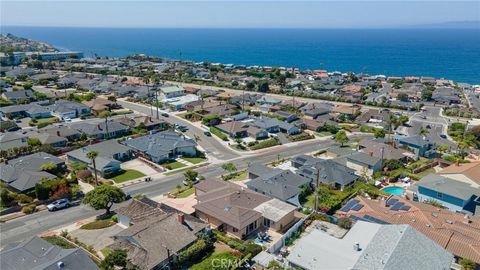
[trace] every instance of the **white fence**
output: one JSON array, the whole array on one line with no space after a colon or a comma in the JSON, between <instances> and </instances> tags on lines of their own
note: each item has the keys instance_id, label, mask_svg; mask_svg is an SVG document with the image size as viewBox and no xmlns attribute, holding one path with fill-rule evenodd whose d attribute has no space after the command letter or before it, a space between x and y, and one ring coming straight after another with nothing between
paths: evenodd
<instances>
[{"instance_id":1,"label":"white fence","mask_svg":"<svg viewBox=\"0 0 480 270\"><path fill-rule=\"evenodd\" d=\"M303 217L288 230L283 234L281 238L276 241L272 246L267 249L268 252L272 254L273 254L280 250L285 244L285 240L291 236L294 233L300 229L304 222L309 216L309 215Z\"/></svg>"}]
</instances>

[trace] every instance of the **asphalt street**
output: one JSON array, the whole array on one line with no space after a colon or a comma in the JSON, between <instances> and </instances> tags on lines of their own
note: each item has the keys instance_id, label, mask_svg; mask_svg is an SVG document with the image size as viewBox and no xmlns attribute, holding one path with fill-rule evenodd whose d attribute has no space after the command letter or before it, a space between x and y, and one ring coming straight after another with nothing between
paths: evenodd
<instances>
[{"instance_id":1,"label":"asphalt street","mask_svg":"<svg viewBox=\"0 0 480 270\"><path fill-rule=\"evenodd\" d=\"M453 141L440 137L441 134L447 135L447 131L450 120L445 118L441 115L442 107L424 106L425 111L416 113L410 117L410 126L407 130L408 135L413 136L419 134L422 128L426 128L430 132L425 136L438 145L445 145L449 147L456 147L456 145ZM427 128L428 125L431 128ZM424 115L425 119L422 118Z\"/></svg>"},{"instance_id":2,"label":"asphalt street","mask_svg":"<svg viewBox=\"0 0 480 270\"><path fill-rule=\"evenodd\" d=\"M10 243L21 241L29 237L40 234L44 232L60 228L67 225L86 218L103 213L103 210L97 211L86 205L80 205L56 212L43 211L9 221L0 225L0 246L4 246ZM315 152L321 149L329 147L335 144L332 140L320 141L316 140L296 143L274 147L270 149L265 149L253 154L242 157L236 157L226 161L234 163L239 170L246 169L252 162L264 164L283 158L287 158L302 154ZM141 194L151 197L155 197L172 190L183 181L183 176L181 172L173 175L160 177L150 182L143 182L125 187L124 191L132 195ZM225 173L218 164L212 164L195 170L207 179L215 178ZM359 135L351 137L352 142L356 138L372 137L370 135ZM119 205L114 205L114 208L119 207Z\"/></svg>"}]
</instances>

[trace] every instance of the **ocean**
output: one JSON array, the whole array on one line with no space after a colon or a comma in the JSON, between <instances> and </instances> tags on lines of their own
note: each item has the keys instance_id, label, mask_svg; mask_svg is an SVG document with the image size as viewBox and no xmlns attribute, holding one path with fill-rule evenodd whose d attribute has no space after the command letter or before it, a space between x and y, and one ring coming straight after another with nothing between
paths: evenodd
<instances>
[{"instance_id":1,"label":"ocean","mask_svg":"<svg viewBox=\"0 0 480 270\"><path fill-rule=\"evenodd\" d=\"M102 56L121 57L137 53L178 59L250 65L259 65L297 67L303 69L323 69L334 71L379 74L394 76L427 76L450 79L461 82L480 84L480 29L380 29L376 30L346 29L180 29L90 28L26 27L4 26L0 29L2 34L9 33L45 42L63 50L80 50L88 57L96 55Z\"/></svg>"}]
</instances>

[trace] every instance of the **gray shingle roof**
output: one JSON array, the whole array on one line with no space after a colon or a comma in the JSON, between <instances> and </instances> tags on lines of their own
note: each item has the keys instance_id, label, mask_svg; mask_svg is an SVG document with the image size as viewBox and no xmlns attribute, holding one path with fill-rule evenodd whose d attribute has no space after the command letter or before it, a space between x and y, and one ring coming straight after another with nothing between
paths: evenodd
<instances>
[{"instance_id":1,"label":"gray shingle roof","mask_svg":"<svg viewBox=\"0 0 480 270\"><path fill-rule=\"evenodd\" d=\"M177 148L186 147L196 147L196 143L193 139L189 139L178 133L169 131L165 131L163 132L159 132L154 134L148 135L125 141L124 144L140 151L149 155L153 157L159 157L172 152Z\"/></svg>"},{"instance_id":2,"label":"gray shingle roof","mask_svg":"<svg viewBox=\"0 0 480 270\"><path fill-rule=\"evenodd\" d=\"M64 161L54 156L43 152L39 152L27 156L23 156L15 159L9 160L8 164L2 163L0 165L0 179L18 190L23 191L32 188L43 178L53 179L57 177L55 175L45 172L40 169L43 164L53 162L58 166L62 165Z\"/></svg>"},{"instance_id":3,"label":"gray shingle roof","mask_svg":"<svg viewBox=\"0 0 480 270\"><path fill-rule=\"evenodd\" d=\"M82 123L75 123L71 125L71 128L75 129L86 134L90 136L95 136L99 134L104 134L106 131L106 127L105 122L102 122L98 124L94 124L85 122L80 122ZM128 130L128 127L120 123L112 121L108 121L108 131L109 133Z\"/></svg>"},{"instance_id":4,"label":"gray shingle roof","mask_svg":"<svg viewBox=\"0 0 480 270\"><path fill-rule=\"evenodd\" d=\"M124 153L131 151L130 147L121 144L116 140L108 140L96 144L88 145L70 152L66 153L68 157L71 157L87 164L91 164L91 160L86 156L88 152L92 151L96 151L98 153L98 157L96 159L96 163L97 169L100 169L112 162L118 162L114 159L114 155Z\"/></svg>"},{"instance_id":5,"label":"gray shingle roof","mask_svg":"<svg viewBox=\"0 0 480 270\"><path fill-rule=\"evenodd\" d=\"M475 188L470 185L466 183L451 179L450 178L435 174L428 174L415 184L419 187L423 187L434 191L453 196L460 199L464 200L468 200L474 195L480 195L480 188Z\"/></svg>"},{"instance_id":6,"label":"gray shingle roof","mask_svg":"<svg viewBox=\"0 0 480 270\"><path fill-rule=\"evenodd\" d=\"M58 265L59 261L63 263L63 269L74 270L99 269L95 263L91 260L85 252L80 249L64 249L58 246L53 245L42 239L36 236L35 236L27 240L12 247L8 247L0 252L1 261L0 264L2 270L50 270L59 269Z\"/></svg>"},{"instance_id":7,"label":"gray shingle roof","mask_svg":"<svg viewBox=\"0 0 480 270\"><path fill-rule=\"evenodd\" d=\"M334 185L336 183L343 185L348 185L356 181L360 177L355 174L355 170L349 168L333 160L323 160L317 159L318 161L312 165L306 165L300 168L298 172L299 174L314 178L316 178L317 172L318 169L320 173L319 181L322 183Z\"/></svg>"}]
</instances>

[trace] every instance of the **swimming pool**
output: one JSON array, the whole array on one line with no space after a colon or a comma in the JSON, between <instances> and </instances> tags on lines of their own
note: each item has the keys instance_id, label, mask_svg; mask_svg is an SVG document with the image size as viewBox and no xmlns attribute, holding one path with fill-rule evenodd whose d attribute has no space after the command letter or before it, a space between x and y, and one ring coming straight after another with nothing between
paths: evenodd
<instances>
[{"instance_id":1,"label":"swimming pool","mask_svg":"<svg viewBox=\"0 0 480 270\"><path fill-rule=\"evenodd\" d=\"M382 190L393 195L399 196L403 195L404 191L404 188L396 186L389 186L391 187L387 187L383 189Z\"/></svg>"}]
</instances>

